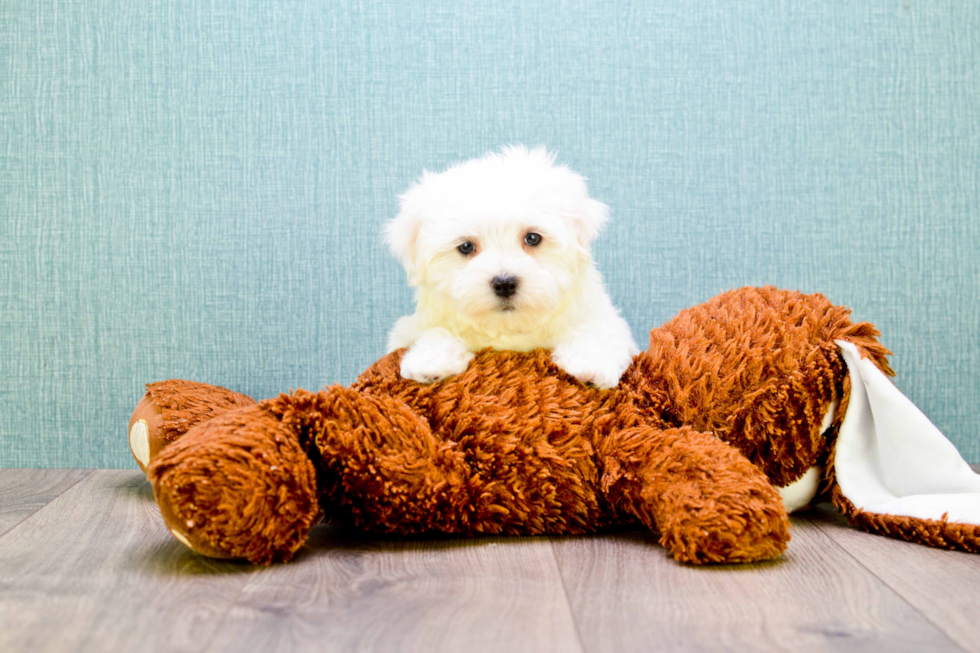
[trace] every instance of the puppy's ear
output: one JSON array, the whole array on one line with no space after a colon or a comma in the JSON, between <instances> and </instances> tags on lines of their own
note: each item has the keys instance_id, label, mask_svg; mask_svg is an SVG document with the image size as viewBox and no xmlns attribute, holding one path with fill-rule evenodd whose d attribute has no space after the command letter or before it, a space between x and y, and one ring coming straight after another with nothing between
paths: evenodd
<instances>
[{"instance_id":1,"label":"puppy's ear","mask_svg":"<svg viewBox=\"0 0 980 653\"><path fill-rule=\"evenodd\" d=\"M588 247L595 239L609 218L609 207L603 203L590 198L586 198L581 202L574 218L578 240L583 247Z\"/></svg>"},{"instance_id":2,"label":"puppy's ear","mask_svg":"<svg viewBox=\"0 0 980 653\"><path fill-rule=\"evenodd\" d=\"M402 207L398 215L384 227L384 239L393 255L401 262L408 275L410 284L415 285L417 277L417 244L421 222L421 216L410 204L406 202L402 196Z\"/></svg>"}]
</instances>

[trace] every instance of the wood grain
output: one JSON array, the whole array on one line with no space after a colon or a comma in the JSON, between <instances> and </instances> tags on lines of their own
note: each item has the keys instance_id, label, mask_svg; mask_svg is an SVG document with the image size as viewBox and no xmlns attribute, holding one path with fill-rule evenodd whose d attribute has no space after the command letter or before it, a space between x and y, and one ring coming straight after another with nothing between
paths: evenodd
<instances>
[{"instance_id":1,"label":"wood grain","mask_svg":"<svg viewBox=\"0 0 980 653\"><path fill-rule=\"evenodd\" d=\"M873 536L848 526L845 519L830 506L823 503L812 513L810 519L828 537L884 583L894 592L946 633L965 651L980 653L980 555L961 552L940 550L885 537Z\"/></svg>"},{"instance_id":2,"label":"wood grain","mask_svg":"<svg viewBox=\"0 0 980 653\"><path fill-rule=\"evenodd\" d=\"M690 567L673 562L650 534L635 532L576 538L513 538L458 540L431 538L380 538L324 526L314 529L310 543L293 563L264 568L206 559L187 550L167 533L144 477L137 471L0 470L0 523L17 523L0 537L0 651L307 651L589 651L791 650L796 651L979 651L974 620L980 612L980 556L936 550L868 534L845 526L832 510L823 506L794 520L794 537L786 557L773 563L746 566Z\"/></svg>"},{"instance_id":3,"label":"wood grain","mask_svg":"<svg viewBox=\"0 0 980 653\"><path fill-rule=\"evenodd\" d=\"M146 479L137 471L94 471L0 539L0 652L87 651L97 652L128 651L204 650L248 577L248 569L234 564L211 561L190 552L171 536L162 523Z\"/></svg>"},{"instance_id":4,"label":"wood grain","mask_svg":"<svg viewBox=\"0 0 980 653\"><path fill-rule=\"evenodd\" d=\"M484 540L404 539L373 540L325 526L315 529L310 545L292 564L263 568L210 560L191 553L169 535L160 518L149 487L139 472L96 471L25 521L0 542L0 651L118 651L307 650L384 651L406 649L432 651L580 651L549 540L542 538Z\"/></svg>"},{"instance_id":5,"label":"wood grain","mask_svg":"<svg viewBox=\"0 0 980 653\"><path fill-rule=\"evenodd\" d=\"M0 473L0 537L4 534L90 473L92 470L78 469L2 469Z\"/></svg>"},{"instance_id":6,"label":"wood grain","mask_svg":"<svg viewBox=\"0 0 980 653\"><path fill-rule=\"evenodd\" d=\"M240 651L253 646L266 651L501 651L514 652L581 651L549 540L542 538L454 540L434 539L400 539L374 540L331 528L316 529L310 547L294 565L274 567L252 579L239 598L214 642L215 651Z\"/></svg>"},{"instance_id":7,"label":"wood grain","mask_svg":"<svg viewBox=\"0 0 980 653\"><path fill-rule=\"evenodd\" d=\"M822 533L820 527L803 520L794 520L793 541L782 559L768 563L742 566L697 567L681 565L669 558L651 535L637 534L558 540L553 543L583 644L588 651L889 651L960 650L949 638Z\"/></svg>"}]
</instances>

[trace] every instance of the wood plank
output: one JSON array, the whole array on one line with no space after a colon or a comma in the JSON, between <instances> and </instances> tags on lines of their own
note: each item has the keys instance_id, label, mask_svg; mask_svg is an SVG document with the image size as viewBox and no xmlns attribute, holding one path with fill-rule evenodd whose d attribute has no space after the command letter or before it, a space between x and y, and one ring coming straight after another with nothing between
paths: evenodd
<instances>
[{"instance_id":1,"label":"wood plank","mask_svg":"<svg viewBox=\"0 0 980 653\"><path fill-rule=\"evenodd\" d=\"M253 578L239 597L210 650L219 651L265 650L272 651L442 651L475 653L481 651L582 651L550 544L546 538L505 538L457 540L412 538L375 539L329 527L316 528L309 548L291 565L275 567Z\"/></svg>"},{"instance_id":2,"label":"wood plank","mask_svg":"<svg viewBox=\"0 0 980 653\"><path fill-rule=\"evenodd\" d=\"M794 518L793 541L782 559L763 564L697 567L675 563L650 534L638 533L556 540L554 546L583 645L589 651L853 651L960 651L951 639L829 539L820 526Z\"/></svg>"},{"instance_id":3,"label":"wood plank","mask_svg":"<svg viewBox=\"0 0 980 653\"><path fill-rule=\"evenodd\" d=\"M980 555L936 549L886 537L873 535L847 525L846 520L830 505L822 504L809 514L813 523L818 524L827 536L945 633L965 651L980 653L980 624Z\"/></svg>"},{"instance_id":4,"label":"wood plank","mask_svg":"<svg viewBox=\"0 0 980 653\"><path fill-rule=\"evenodd\" d=\"M0 541L0 639L0 650L7 652L180 650L191 651L204 650L239 592L248 581L250 567L209 560L192 553L170 536L160 517L149 485L140 471L102 470L93 472L9 532Z\"/></svg>"},{"instance_id":5,"label":"wood plank","mask_svg":"<svg viewBox=\"0 0 980 653\"><path fill-rule=\"evenodd\" d=\"M0 469L0 536L7 532L93 471L84 469Z\"/></svg>"},{"instance_id":6,"label":"wood plank","mask_svg":"<svg viewBox=\"0 0 980 653\"><path fill-rule=\"evenodd\" d=\"M794 539L784 560L760 565L694 568L676 564L647 533L630 533L578 538L473 539L375 538L330 527L316 528L310 546L291 564L262 569L199 557L175 541L164 528L147 483L138 471L76 471L75 485L59 470L1 470L0 514L22 515L0 542L0 651L240 650L510 650L717 650L953 650L980 651L974 634L980 556L940 551L851 530L825 508L794 521Z\"/></svg>"},{"instance_id":7,"label":"wood plank","mask_svg":"<svg viewBox=\"0 0 980 653\"><path fill-rule=\"evenodd\" d=\"M462 540L390 538L378 540L328 527L316 528L310 545L293 563L266 568L210 560L191 553L169 535L160 518L148 484L139 472L96 471L7 534L0 553L0 651L230 650L438 650L581 651L550 544L545 538Z\"/></svg>"}]
</instances>

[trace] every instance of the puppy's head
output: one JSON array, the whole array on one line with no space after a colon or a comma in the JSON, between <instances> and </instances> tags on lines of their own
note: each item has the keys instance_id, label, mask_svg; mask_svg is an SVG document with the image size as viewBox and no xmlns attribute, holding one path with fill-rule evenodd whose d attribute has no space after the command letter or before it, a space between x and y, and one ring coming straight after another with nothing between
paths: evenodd
<instances>
[{"instance_id":1,"label":"puppy's head","mask_svg":"<svg viewBox=\"0 0 980 653\"><path fill-rule=\"evenodd\" d=\"M407 270L410 284L418 288L418 301L429 310L451 311L470 322L513 331L529 330L559 309L591 265L589 246L608 217L607 206L589 197L584 178L563 166L555 165L553 156L540 148L508 147L499 152L453 166L441 173L427 173L401 197L401 213L385 227L386 241Z\"/></svg>"}]
</instances>

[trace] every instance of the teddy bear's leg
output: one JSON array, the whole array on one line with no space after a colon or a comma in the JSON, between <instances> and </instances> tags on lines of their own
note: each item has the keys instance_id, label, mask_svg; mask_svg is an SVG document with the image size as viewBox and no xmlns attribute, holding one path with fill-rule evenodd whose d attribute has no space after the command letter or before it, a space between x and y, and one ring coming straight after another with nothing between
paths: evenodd
<instances>
[{"instance_id":1,"label":"teddy bear's leg","mask_svg":"<svg viewBox=\"0 0 980 653\"><path fill-rule=\"evenodd\" d=\"M132 455L145 474L150 463L163 448L180 437L196 424L236 408L256 404L255 400L242 394L217 386L181 380L168 380L147 385L145 394L133 412L129 424L129 441Z\"/></svg>"},{"instance_id":2,"label":"teddy bear's leg","mask_svg":"<svg viewBox=\"0 0 980 653\"><path fill-rule=\"evenodd\" d=\"M279 416L263 403L235 409L198 424L160 452L150 465L148 475L164 520L175 537L194 550L213 557L243 558L257 565L287 560L306 542L309 529L320 519L315 469L306 452L303 431L294 423L283 423Z\"/></svg>"},{"instance_id":3,"label":"teddy bear's leg","mask_svg":"<svg viewBox=\"0 0 980 653\"><path fill-rule=\"evenodd\" d=\"M661 430L648 427L626 429L612 434L600 444L599 456L603 467L601 487L614 508L635 518L660 534L660 541L677 560L696 564L757 561L774 558L784 551L789 540L788 518L777 491L759 469L732 447L713 436L684 427Z\"/></svg>"}]
</instances>

